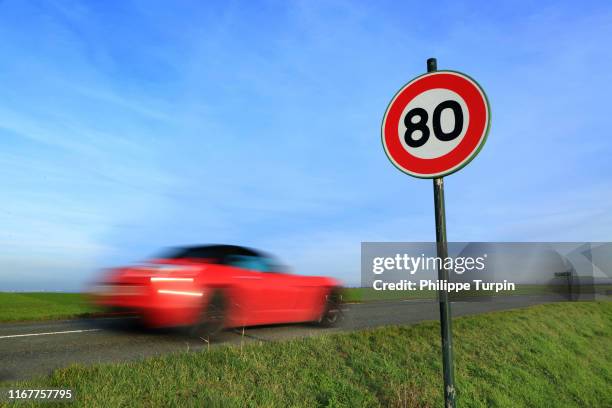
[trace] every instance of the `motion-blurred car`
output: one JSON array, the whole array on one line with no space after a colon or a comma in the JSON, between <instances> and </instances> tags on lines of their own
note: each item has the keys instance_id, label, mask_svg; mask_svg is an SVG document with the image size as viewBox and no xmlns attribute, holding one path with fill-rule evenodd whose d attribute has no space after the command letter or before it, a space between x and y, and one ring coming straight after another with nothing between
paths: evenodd
<instances>
[{"instance_id":1,"label":"motion-blurred car","mask_svg":"<svg viewBox=\"0 0 612 408\"><path fill-rule=\"evenodd\" d=\"M92 291L94 302L98 305L107 308L136 312L148 327L191 326L194 334L211 336L224 328L299 322L316 322L324 326L333 326L342 318L340 283L333 278L292 275L271 256L245 247L226 245L208 245L173 249L143 264L109 270L101 281Z\"/></svg>"}]
</instances>

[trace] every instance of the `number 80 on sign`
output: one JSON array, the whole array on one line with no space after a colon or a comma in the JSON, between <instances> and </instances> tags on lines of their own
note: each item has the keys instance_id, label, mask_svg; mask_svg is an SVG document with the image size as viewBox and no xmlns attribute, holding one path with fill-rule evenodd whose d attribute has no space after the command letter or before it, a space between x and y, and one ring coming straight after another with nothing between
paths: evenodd
<instances>
[{"instance_id":1,"label":"number 80 on sign","mask_svg":"<svg viewBox=\"0 0 612 408\"><path fill-rule=\"evenodd\" d=\"M468 164L478 153L484 144L490 127L490 108L484 91L474 80L464 74L452 71L436 71L416 78L407 84L394 96L385 113L382 126L382 140L385 151L391 162L402 171L410 175L421 178L433 178L440 177L453 173Z\"/></svg>"}]
</instances>

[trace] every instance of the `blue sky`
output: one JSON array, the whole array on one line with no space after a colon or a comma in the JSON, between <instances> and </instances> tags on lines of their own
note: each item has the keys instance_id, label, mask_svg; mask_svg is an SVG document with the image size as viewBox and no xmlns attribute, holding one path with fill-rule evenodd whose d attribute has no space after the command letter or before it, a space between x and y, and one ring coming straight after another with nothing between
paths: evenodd
<instances>
[{"instance_id":1,"label":"blue sky","mask_svg":"<svg viewBox=\"0 0 612 408\"><path fill-rule=\"evenodd\" d=\"M390 165L380 145L380 122L390 98L409 79L424 72L427 57L437 56L439 68L463 71L477 79L487 92L492 108L492 129L482 153L465 169L446 178L448 238L454 241L611 241L612 224L611 140L609 96L612 92L612 7L609 2L489 2L418 2L274 1L270 2L36 1L0 1L0 141L0 290L78 290L103 267L141 260L163 246L215 242L246 244L276 253L299 273L332 275L358 284L360 241L434 241L432 182L407 177Z\"/></svg>"}]
</instances>

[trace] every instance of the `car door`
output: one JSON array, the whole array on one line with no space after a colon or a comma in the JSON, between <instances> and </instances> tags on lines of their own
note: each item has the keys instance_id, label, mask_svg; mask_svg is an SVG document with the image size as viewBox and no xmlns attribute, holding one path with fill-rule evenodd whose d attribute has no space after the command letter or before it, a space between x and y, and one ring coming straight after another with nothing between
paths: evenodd
<instances>
[{"instance_id":1,"label":"car door","mask_svg":"<svg viewBox=\"0 0 612 408\"><path fill-rule=\"evenodd\" d=\"M300 321L296 314L296 305L298 301L300 288L296 284L296 280L294 275L276 271L273 269L269 269L262 273L263 277L263 291L265 299L265 309L264 314L269 323L279 323Z\"/></svg>"},{"instance_id":2,"label":"car door","mask_svg":"<svg viewBox=\"0 0 612 408\"><path fill-rule=\"evenodd\" d=\"M240 285L243 298L248 299L251 308L248 319L249 324L268 324L298 321L302 320L296 308L300 295L299 280L297 276L280 271L275 262L268 258L262 256L242 255L232 255L228 260L228 264L241 270L235 276L236 281Z\"/></svg>"}]
</instances>

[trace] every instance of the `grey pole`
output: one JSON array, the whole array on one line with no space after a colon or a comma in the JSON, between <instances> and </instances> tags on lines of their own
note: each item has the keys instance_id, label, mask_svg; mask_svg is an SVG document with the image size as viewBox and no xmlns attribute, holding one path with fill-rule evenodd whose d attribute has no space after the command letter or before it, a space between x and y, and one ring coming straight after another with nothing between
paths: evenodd
<instances>
[{"instance_id":1,"label":"grey pole","mask_svg":"<svg viewBox=\"0 0 612 408\"><path fill-rule=\"evenodd\" d=\"M439 290L439 303L442 345L443 367L445 406L448 408L454 408L456 391L454 385L453 353L452 346L451 312L447 289L444 288ZM436 230L437 256L443 260L442 266L438 271L438 280L441 282L448 282L448 272L444 266L444 260L448 257L444 196L444 182L443 177L433 179ZM427 71L432 72L437 71L437 61L434 57L427 60Z\"/></svg>"}]
</instances>

